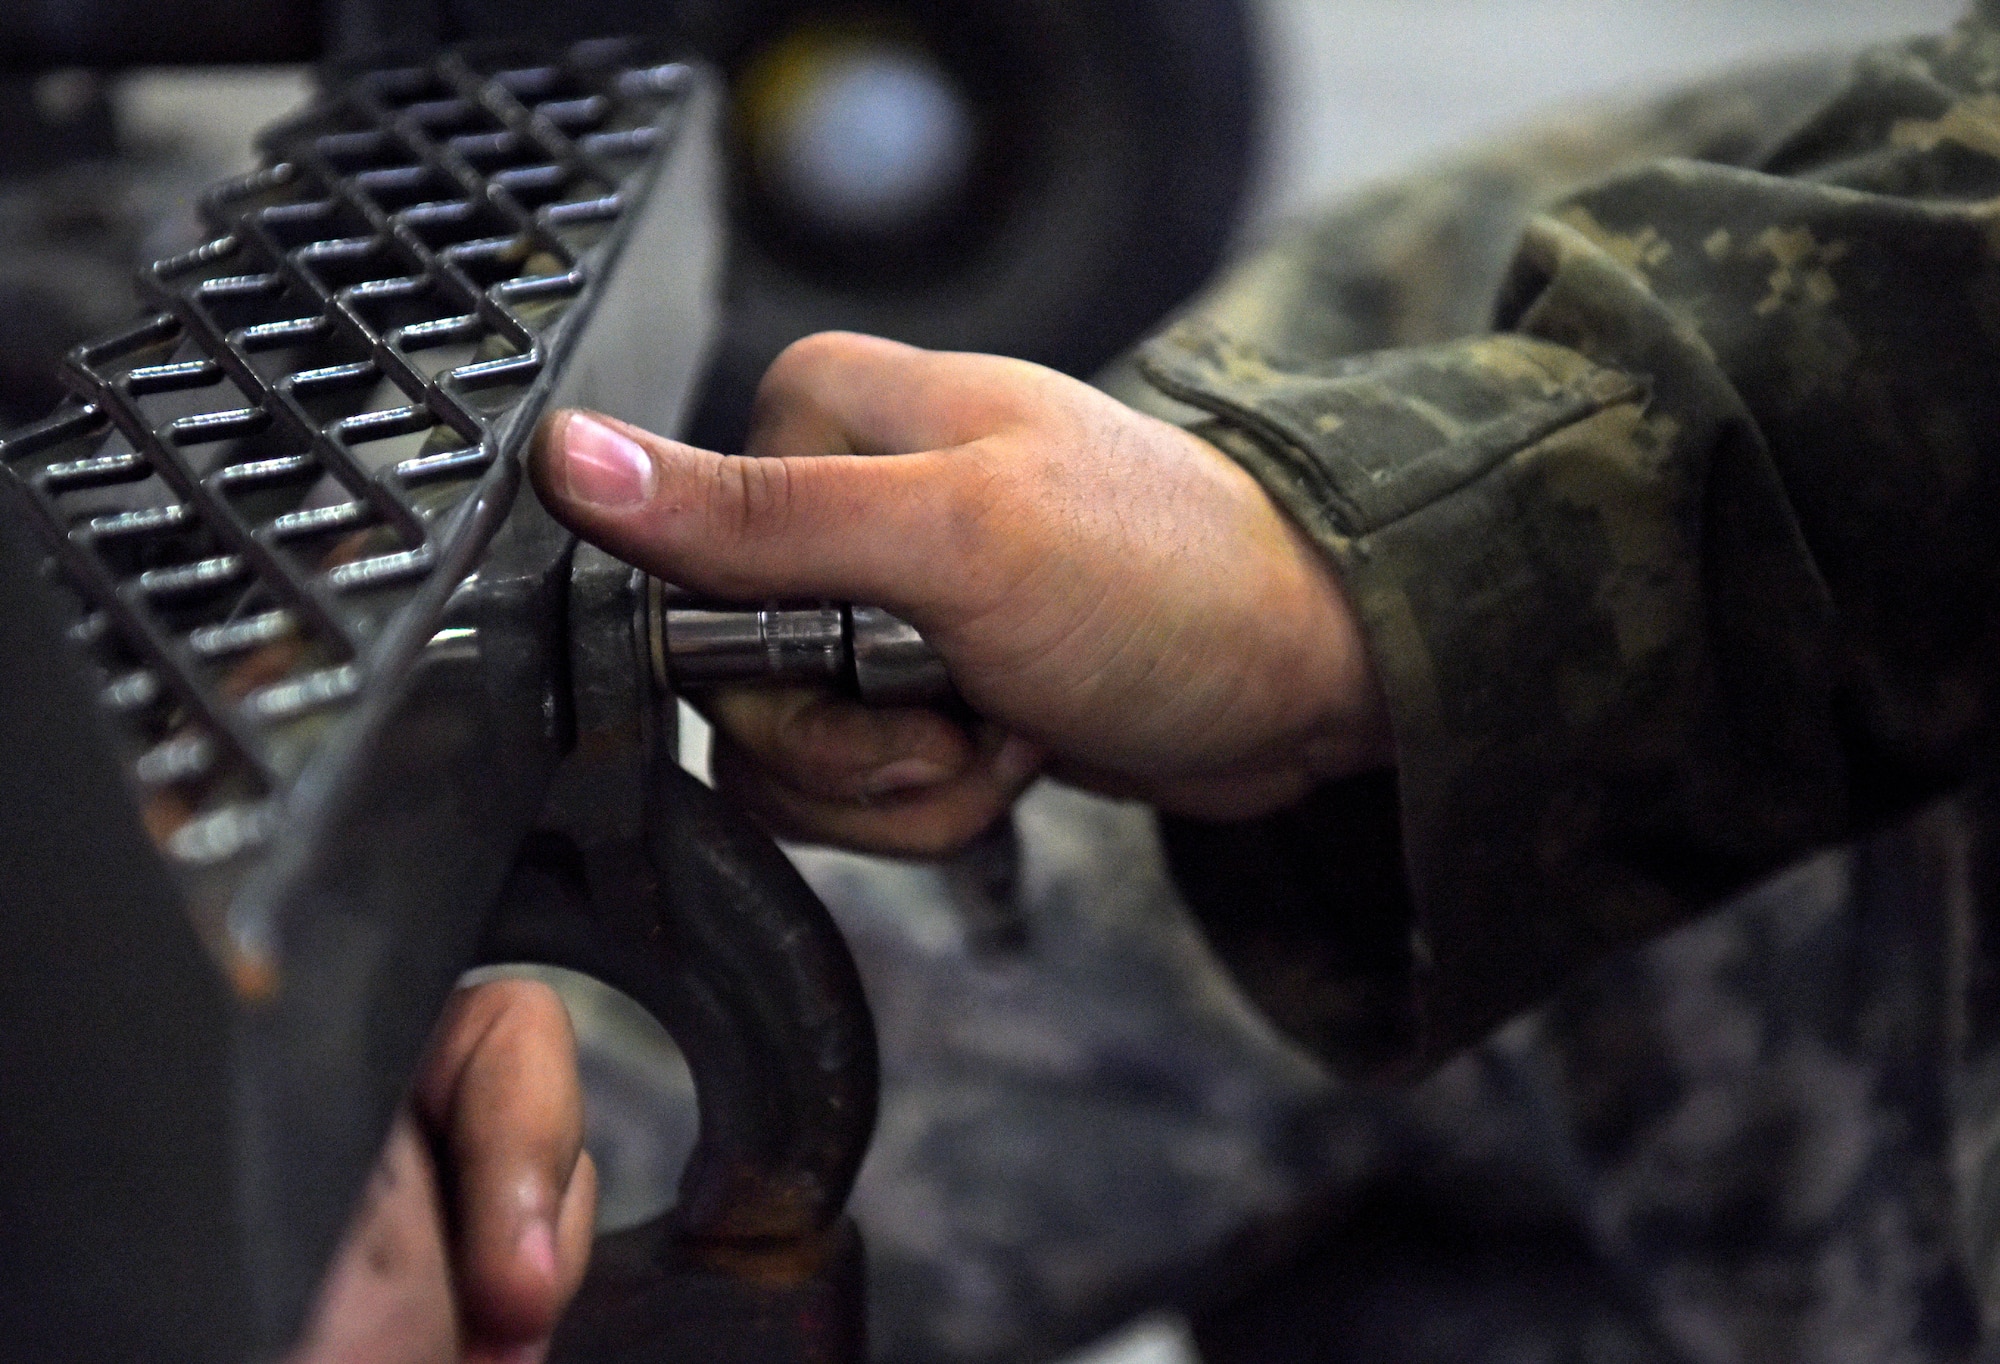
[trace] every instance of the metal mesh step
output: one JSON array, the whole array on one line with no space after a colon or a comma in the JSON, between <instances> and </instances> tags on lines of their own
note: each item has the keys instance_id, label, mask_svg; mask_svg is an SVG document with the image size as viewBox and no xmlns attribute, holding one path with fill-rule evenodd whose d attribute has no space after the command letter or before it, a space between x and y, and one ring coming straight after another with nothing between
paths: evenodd
<instances>
[{"instance_id":1,"label":"metal mesh step","mask_svg":"<svg viewBox=\"0 0 2000 1364\"><path fill-rule=\"evenodd\" d=\"M126 747L150 834L176 862L198 867L238 858L271 831L284 797L355 700L400 659L493 527L468 513L496 477L497 431L546 366L545 338L590 278L595 251L627 207L626 184L658 144L686 85L683 67L634 64L625 50L597 43L548 62L460 54L364 76L265 137L266 168L214 192L202 207L213 241L141 273L148 314L127 331L72 354L64 378L73 395L50 420L0 440L0 481L40 531L73 610L71 636L88 655Z\"/></svg>"}]
</instances>

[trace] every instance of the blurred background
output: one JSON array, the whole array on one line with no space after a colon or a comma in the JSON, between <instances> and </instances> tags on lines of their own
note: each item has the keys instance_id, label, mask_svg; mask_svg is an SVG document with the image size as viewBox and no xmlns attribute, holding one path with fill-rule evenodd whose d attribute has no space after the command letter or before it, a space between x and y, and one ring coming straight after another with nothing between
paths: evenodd
<instances>
[{"instance_id":1,"label":"blurred background","mask_svg":"<svg viewBox=\"0 0 2000 1364\"><path fill-rule=\"evenodd\" d=\"M1808 52L1849 48L1947 26L1967 8L1958 0L1501 0L1258 0L1269 81L1268 166L1255 201L1257 218L1294 211L1406 167L1415 159L1503 129L1556 104L1600 96L1637 96L1728 65Z\"/></svg>"},{"instance_id":2,"label":"blurred background","mask_svg":"<svg viewBox=\"0 0 2000 1364\"><path fill-rule=\"evenodd\" d=\"M917 869L817 853L800 858L854 940L881 1021L891 1074L883 1135L857 1198L875 1253L878 1349L885 1361L1043 1360L1135 1311L1142 1315L1071 1360L1102 1364L1188 1364L1195 1352L1178 1318L1143 1312L1150 1287L1229 1239L1342 1158L1324 1079L1233 996L1174 903L1143 812L1044 793L993 857L1029 867L1022 884L989 865ZM952 322L991 347L1098 364L1197 282L1224 247L1240 250L1291 215L1563 105L1642 95L1734 63L1846 48L1948 25L1960 0L1253 0L1249 13L1252 132L1190 192L1213 211L1170 270L1173 297L1135 287L1117 308L1097 308L1087 290L1068 303L1110 319L1075 347L1035 350L1068 323L1014 312ZM292 67L137 69L107 78L69 67L15 82L0 100L0 128L34 132L0 140L0 424L31 419L55 400L54 357L131 314L130 269L200 240L193 204L201 187L254 164L253 135L309 97L310 72ZM898 215L927 224L949 188L978 175L978 100L893 40L862 47L822 36L813 52L772 44L738 73L743 152L757 161L748 201L809 225L745 240L793 273L766 271L743 312L766 319L723 342L736 390L719 381L708 434L726 440L734 402L778 343L856 292L918 340L950 287L905 288L922 254L869 251L866 271L825 244L846 232L865 242L901 241ZM607 1175L607 1219L635 1222L667 1199L692 1126L684 1069L621 1000L571 983L592 1091L592 1140ZM1081 1082L1103 1074L1114 1055L1127 1088L1113 1097ZM1150 183L1157 212L1174 196L1171 157ZM820 66L816 84L792 79L807 55ZM983 282L1005 295L1004 271Z\"/></svg>"},{"instance_id":3,"label":"blurred background","mask_svg":"<svg viewBox=\"0 0 2000 1364\"><path fill-rule=\"evenodd\" d=\"M1163 80L1157 100L1093 105L1061 69L1044 92L999 96L1071 112L1047 159L1083 168L1081 180L1045 175L1040 202L989 255L1007 268L923 282L926 255L963 248L939 206L954 196L1006 195L979 160L990 143L1005 161L1015 108L986 117L1014 71L939 49L928 30L911 41L898 5L700 3L681 11L772 13L785 35L759 45L710 20L704 48L734 52L753 191L738 198L756 249L739 249L737 319L700 434L727 440L756 373L785 337L854 317L910 339L1012 351L1072 369L1093 369L1202 276L1225 247L1262 234L1277 219L1564 103L1644 93L1731 63L1844 48L1949 24L1959 0L1428 0L1125 0L1068 10L1107 18L1079 41L1113 49L1128 12L1166 15L1118 79L1144 87L1159 49L1174 43L1196 55ZM54 400L46 356L123 316L125 270L198 240L193 204L201 186L251 165L254 133L303 101L311 83L305 67L134 70L107 80L72 66L0 89L0 242L0 421L20 421ZM32 50L83 57L88 47L49 41L69 13L125 23L125 0L65 0L0 17L0 68ZM1050 204L1083 218L1116 174L1153 213L1085 242ZM1081 126L1120 118L1162 124L1145 149L1135 128L1081 140ZM1199 28L1247 11L1247 51L1233 32L1204 52ZM1095 249L1148 268L1152 282L1117 277L1111 264L1077 265ZM857 42L845 17L829 28L812 15L872 15ZM602 0L608 12L643 11L640 0ZM561 12L497 0L497 13ZM196 12L224 14L228 0L199 0ZM1067 294L1072 308L1052 311L1047 298ZM1137 230L1151 252L1126 250Z\"/></svg>"}]
</instances>

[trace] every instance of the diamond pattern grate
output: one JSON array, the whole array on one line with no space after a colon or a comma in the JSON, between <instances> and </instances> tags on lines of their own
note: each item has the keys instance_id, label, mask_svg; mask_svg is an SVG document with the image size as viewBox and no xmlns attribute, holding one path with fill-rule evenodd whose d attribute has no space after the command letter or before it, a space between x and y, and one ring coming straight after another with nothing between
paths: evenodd
<instances>
[{"instance_id":1,"label":"diamond pattern grate","mask_svg":"<svg viewBox=\"0 0 2000 1364\"><path fill-rule=\"evenodd\" d=\"M51 419L0 441L0 484L29 515L50 549L49 572L73 605L72 628L126 741L150 834L178 862L197 867L225 862L263 839L290 784L382 664L397 619L478 532L467 512L499 468L498 425L543 369L548 331L583 290L598 245L626 206L625 186L646 162L686 87L682 67L634 65L608 45L585 45L552 62L486 60L465 53L363 76L266 137L267 167L211 194L202 211L215 239L141 273L148 316L125 333L75 352L64 375L73 395Z\"/></svg>"}]
</instances>

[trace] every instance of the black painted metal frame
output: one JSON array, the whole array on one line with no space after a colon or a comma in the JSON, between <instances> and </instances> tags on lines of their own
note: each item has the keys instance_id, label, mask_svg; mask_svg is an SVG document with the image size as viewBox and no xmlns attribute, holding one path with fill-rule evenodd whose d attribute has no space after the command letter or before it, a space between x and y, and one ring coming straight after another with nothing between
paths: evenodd
<instances>
[{"instance_id":1,"label":"black painted metal frame","mask_svg":"<svg viewBox=\"0 0 2000 1364\"><path fill-rule=\"evenodd\" d=\"M524 491L525 446L544 411L577 402L673 430L699 376L719 266L712 79L614 44L584 44L555 56L475 51L364 74L266 138L267 169L217 193L204 208L216 239L144 274L148 314L127 333L71 357L71 398L52 419L0 442L0 534L36 536L61 624L97 702L96 738L51 730L80 760L123 768L130 811L106 811L99 786L63 792L0 855L37 884L11 886L0 917L31 942L49 913L84 918L96 903L201 946L211 977L174 976L166 1000L196 1074L128 1077L131 1095L69 1094L75 1060L139 1051L160 1017L108 1007L83 1039L52 1036L54 1009L28 1013L0 1052L0 1092L46 1098L51 1129L166 1112L155 1161L126 1151L121 1169L62 1169L37 1188L0 1187L0 1206L60 1207L109 1177L129 1195L85 1228L44 1217L46 1238L0 1270L0 1317L53 1301L123 1236L157 1259L186 1249L208 1318L195 1336L113 1287L37 1357L236 1360L273 1354L297 1331L444 998L464 968L497 955L593 968L652 1007L679 1037L696 1074L703 1129L676 1214L588 1296L587 1332L668 1359L689 1320L676 1303L719 1293L729 1310L696 1315L752 1346L859 1352L855 1246L836 1224L874 1120L875 1046L857 976L829 917L768 841L670 765L631 624L611 571L608 615L589 616L575 545ZM0 960L0 998L125 997L156 965L85 979L58 953ZM69 863L116 844L144 864L151 899L67 883L43 853L59 842ZM626 810L590 804L588 781L549 787L574 762L622 771ZM622 747L591 727L611 693L628 707ZM716 1342L680 1338L685 1357L715 1357ZM219 1214L185 1189L229 1190ZM179 905L174 926L149 909L162 894Z\"/></svg>"},{"instance_id":2,"label":"black painted metal frame","mask_svg":"<svg viewBox=\"0 0 2000 1364\"><path fill-rule=\"evenodd\" d=\"M270 139L273 166L216 194L204 211L222 234L193 254L149 267L142 283L157 311L120 337L81 349L68 364L75 399L49 421L0 443L0 467L83 605L74 633L108 672L105 702L146 746L134 769L149 789L178 791L190 810L167 844L182 861L198 868L229 861L269 830L263 804L288 790L318 747L291 734L295 724L349 709L371 680L405 667L430 640L446 600L495 535L520 479L518 447L536 410L524 397L549 368L552 325L586 290L589 251L617 220L686 71L672 68L607 75L543 65L486 73L453 56L432 67L377 73ZM261 686L236 672L248 660Z\"/></svg>"}]
</instances>

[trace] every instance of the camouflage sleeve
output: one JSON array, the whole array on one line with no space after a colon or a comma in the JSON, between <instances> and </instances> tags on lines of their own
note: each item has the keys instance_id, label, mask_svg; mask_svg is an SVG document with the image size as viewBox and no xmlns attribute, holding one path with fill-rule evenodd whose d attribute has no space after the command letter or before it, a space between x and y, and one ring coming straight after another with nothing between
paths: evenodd
<instances>
[{"instance_id":1,"label":"camouflage sleeve","mask_svg":"<svg viewBox=\"0 0 2000 1364\"><path fill-rule=\"evenodd\" d=\"M1491 330L1471 337L1356 355L1268 341L1311 334L1294 321L1246 341L1206 308L1145 348L1139 369L1158 392L1200 414L1197 429L1249 468L1330 553L1359 606L1394 713L1404 848L1417 924L1412 976L1425 1055L1471 1041L1598 955L1684 919L1725 891L1956 779L1993 738L2000 555L2000 34L1976 17L1948 36L1865 57L1814 115L1743 165L1661 159L1610 174L1532 218L1488 302Z\"/></svg>"}]
</instances>

